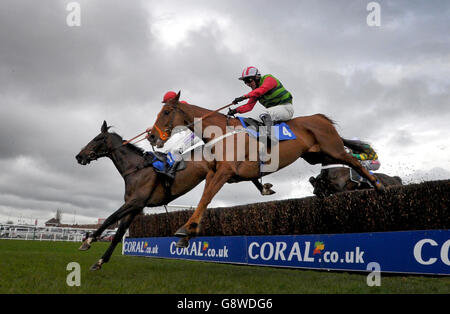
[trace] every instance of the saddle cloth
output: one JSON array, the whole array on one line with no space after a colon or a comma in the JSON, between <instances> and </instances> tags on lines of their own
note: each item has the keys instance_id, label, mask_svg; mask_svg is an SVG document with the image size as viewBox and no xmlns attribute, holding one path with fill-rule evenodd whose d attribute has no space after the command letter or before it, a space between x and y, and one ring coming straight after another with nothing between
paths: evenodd
<instances>
[{"instance_id":1,"label":"saddle cloth","mask_svg":"<svg viewBox=\"0 0 450 314\"><path fill-rule=\"evenodd\" d=\"M152 167L158 172L164 173L165 172L172 167L175 161L171 153L153 152L146 152L144 156L146 160L147 165ZM182 159L178 164L176 170L176 171L180 171L185 169L186 167L186 163L184 159Z\"/></svg>"},{"instance_id":2,"label":"saddle cloth","mask_svg":"<svg viewBox=\"0 0 450 314\"><path fill-rule=\"evenodd\" d=\"M296 135L291 130L289 126L283 121L274 121L273 125L274 129L274 133L273 133L278 141L289 140L296 139ZM238 117L242 125L246 130L249 134L256 138L259 138L259 133L257 130L265 124L257 120L250 118Z\"/></svg>"}]
</instances>

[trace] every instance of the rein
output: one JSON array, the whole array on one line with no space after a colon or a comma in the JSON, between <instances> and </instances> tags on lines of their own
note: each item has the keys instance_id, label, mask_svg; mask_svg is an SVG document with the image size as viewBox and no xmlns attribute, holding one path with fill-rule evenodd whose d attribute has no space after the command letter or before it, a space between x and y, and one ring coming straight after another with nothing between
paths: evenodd
<instances>
[{"instance_id":1,"label":"rein","mask_svg":"<svg viewBox=\"0 0 450 314\"><path fill-rule=\"evenodd\" d=\"M201 117L196 121L189 123L191 124L186 125L188 128L199 122L204 119L205 119L213 114L218 112L233 105L233 103L228 104L220 108L210 112L206 114Z\"/></svg>"},{"instance_id":2,"label":"rein","mask_svg":"<svg viewBox=\"0 0 450 314\"><path fill-rule=\"evenodd\" d=\"M178 110L182 112L181 108L180 110L176 104L174 107L174 112L168 127L169 133L168 131L164 131L159 128L155 123L153 127L157 131L161 140L166 141L170 136L169 131L170 133L172 131L173 127L173 122L175 118L176 112ZM233 103L224 106L220 108L210 112L204 115L197 120L192 122L185 126L188 128L203 120L207 118L213 114L218 112L233 105ZM142 132L134 137L126 141L125 141L120 145L112 149L114 150L123 146L133 141L146 133L149 133L147 130ZM140 142L148 138L148 134L145 137L135 142L136 143Z\"/></svg>"}]
</instances>

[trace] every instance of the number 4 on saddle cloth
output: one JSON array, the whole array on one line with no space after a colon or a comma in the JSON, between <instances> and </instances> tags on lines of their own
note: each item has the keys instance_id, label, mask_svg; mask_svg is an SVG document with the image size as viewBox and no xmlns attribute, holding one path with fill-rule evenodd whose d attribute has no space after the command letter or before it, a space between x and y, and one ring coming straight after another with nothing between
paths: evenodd
<instances>
[{"instance_id":1,"label":"number 4 on saddle cloth","mask_svg":"<svg viewBox=\"0 0 450 314\"><path fill-rule=\"evenodd\" d=\"M273 127L274 132L273 133L278 141L288 140L292 140L296 139L296 135L291 130L289 126L285 122L275 121ZM238 117L242 125L246 130L249 134L256 138L260 137L259 136L259 132L257 132L258 128L264 126L263 123L251 118Z\"/></svg>"}]
</instances>

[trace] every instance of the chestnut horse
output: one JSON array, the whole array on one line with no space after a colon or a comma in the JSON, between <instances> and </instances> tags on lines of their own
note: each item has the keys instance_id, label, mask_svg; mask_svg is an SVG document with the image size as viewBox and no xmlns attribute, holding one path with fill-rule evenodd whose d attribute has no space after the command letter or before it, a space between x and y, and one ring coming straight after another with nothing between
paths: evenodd
<instances>
[{"instance_id":1,"label":"chestnut horse","mask_svg":"<svg viewBox=\"0 0 450 314\"><path fill-rule=\"evenodd\" d=\"M199 161L186 161L186 168L178 172L171 182L169 192L164 180L168 180L165 176L156 172L147 162L142 149L132 144L123 145L123 138L116 134L108 132L109 127L104 120L99 134L83 148L76 157L79 164L86 165L92 161L102 157L110 158L125 181L125 202L118 210L108 217L100 227L82 243L80 250L88 250L92 242L97 240L108 227L120 220L120 224L111 244L100 260L91 266L91 270L99 270L104 263L108 262L115 248L132 222L136 215L140 213L144 207L152 207L164 205L189 191L203 181L212 168L213 163L203 159ZM258 181L254 180L256 186L262 194L270 187L263 186Z\"/></svg>"},{"instance_id":2,"label":"chestnut horse","mask_svg":"<svg viewBox=\"0 0 450 314\"><path fill-rule=\"evenodd\" d=\"M302 156L308 163L316 163L319 161L309 158L317 153L323 153L343 164L350 166L367 179L380 191L384 190L384 186L360 164L358 160L345 151L342 139L337 132L331 120L322 114L295 118L286 122L295 135L296 139L274 143L272 149L267 147L267 153L278 148L279 154L277 171L292 163ZM201 220L205 210L212 199L227 181L237 181L254 180L269 173L261 173L261 160L255 160L251 158L249 148L255 139L245 134L245 149L239 149L237 135L231 135L236 138L233 148L228 146L225 140L215 143L215 151L222 155L216 157L214 165L207 174L205 187L200 201L194 213L190 218L175 234L180 239L177 245L186 247L190 238L195 237L198 233ZM215 135L208 137L203 135L207 128L214 127L226 135L229 127L240 128L240 121L198 106L179 102L180 92L175 98L164 104L150 133L148 138L151 144L161 147L170 135L175 126L185 125L195 132L200 128L202 134L198 134L206 144L219 136ZM206 116L199 127L195 120ZM231 161L227 156L233 156Z\"/></svg>"}]
</instances>

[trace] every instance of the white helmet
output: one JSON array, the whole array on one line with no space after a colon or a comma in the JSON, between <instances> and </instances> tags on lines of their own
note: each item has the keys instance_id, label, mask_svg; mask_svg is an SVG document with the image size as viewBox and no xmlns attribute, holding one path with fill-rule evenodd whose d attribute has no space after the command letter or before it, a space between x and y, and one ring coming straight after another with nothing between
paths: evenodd
<instances>
[{"instance_id":1,"label":"white helmet","mask_svg":"<svg viewBox=\"0 0 450 314\"><path fill-rule=\"evenodd\" d=\"M261 76L260 72L259 71L256 67L250 66L245 68L244 69L240 78L238 79L240 80L244 80L245 78Z\"/></svg>"}]
</instances>

